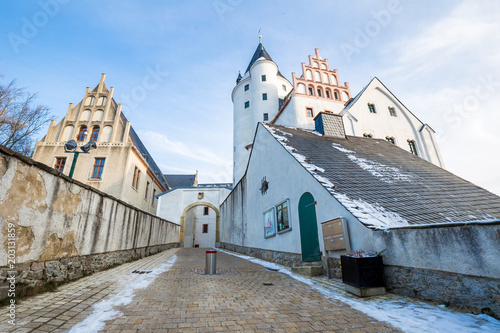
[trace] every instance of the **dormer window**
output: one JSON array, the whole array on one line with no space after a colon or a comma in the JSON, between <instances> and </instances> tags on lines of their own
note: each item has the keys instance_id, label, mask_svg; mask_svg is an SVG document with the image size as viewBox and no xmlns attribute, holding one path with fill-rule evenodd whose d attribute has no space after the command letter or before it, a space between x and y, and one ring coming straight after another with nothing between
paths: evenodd
<instances>
[{"instance_id":1,"label":"dormer window","mask_svg":"<svg viewBox=\"0 0 500 333\"><path fill-rule=\"evenodd\" d=\"M393 144L395 144L395 139L396 138L387 136L386 139L387 141Z\"/></svg>"},{"instance_id":2,"label":"dormer window","mask_svg":"<svg viewBox=\"0 0 500 333\"><path fill-rule=\"evenodd\" d=\"M376 112L375 105L371 103L368 103L369 112L375 114Z\"/></svg>"},{"instance_id":3,"label":"dormer window","mask_svg":"<svg viewBox=\"0 0 500 333\"><path fill-rule=\"evenodd\" d=\"M373 134L369 133L365 133L364 132L363 137L368 138L373 138Z\"/></svg>"}]
</instances>

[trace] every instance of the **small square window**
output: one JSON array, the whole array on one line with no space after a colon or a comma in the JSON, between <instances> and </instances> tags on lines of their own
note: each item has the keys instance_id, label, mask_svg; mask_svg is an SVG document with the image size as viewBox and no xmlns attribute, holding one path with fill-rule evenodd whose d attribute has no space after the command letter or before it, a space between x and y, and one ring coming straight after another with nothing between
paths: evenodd
<instances>
[{"instance_id":1,"label":"small square window","mask_svg":"<svg viewBox=\"0 0 500 333\"><path fill-rule=\"evenodd\" d=\"M54 167L57 171L62 173L63 172L66 161L66 158L64 157L60 158L56 158L56 161Z\"/></svg>"},{"instance_id":2,"label":"small square window","mask_svg":"<svg viewBox=\"0 0 500 333\"><path fill-rule=\"evenodd\" d=\"M245 108L249 108L249 104L250 106L249 101L246 101L244 105L245 105Z\"/></svg>"},{"instance_id":3,"label":"small square window","mask_svg":"<svg viewBox=\"0 0 500 333\"><path fill-rule=\"evenodd\" d=\"M202 233L208 233L208 224L203 224L202 231Z\"/></svg>"},{"instance_id":4,"label":"small square window","mask_svg":"<svg viewBox=\"0 0 500 333\"><path fill-rule=\"evenodd\" d=\"M280 204L276 205L275 209L276 213L277 229L278 233L289 230L291 229L289 215L288 206L289 208L289 201L287 200Z\"/></svg>"},{"instance_id":5,"label":"small square window","mask_svg":"<svg viewBox=\"0 0 500 333\"><path fill-rule=\"evenodd\" d=\"M244 91L248 91L249 89L249 84L246 84L244 87Z\"/></svg>"},{"instance_id":6,"label":"small square window","mask_svg":"<svg viewBox=\"0 0 500 333\"><path fill-rule=\"evenodd\" d=\"M283 84L282 87L284 91L287 91L287 89L286 85Z\"/></svg>"},{"instance_id":7,"label":"small square window","mask_svg":"<svg viewBox=\"0 0 500 333\"><path fill-rule=\"evenodd\" d=\"M374 113L374 114L376 113L375 106L376 105L372 104L368 103L368 106L370 113Z\"/></svg>"},{"instance_id":8,"label":"small square window","mask_svg":"<svg viewBox=\"0 0 500 333\"><path fill-rule=\"evenodd\" d=\"M306 108L306 116L309 117L313 117L313 109L311 108Z\"/></svg>"},{"instance_id":9,"label":"small square window","mask_svg":"<svg viewBox=\"0 0 500 333\"><path fill-rule=\"evenodd\" d=\"M203 214L204 216L209 215L209 207L207 206L206 205L203 209Z\"/></svg>"},{"instance_id":10,"label":"small square window","mask_svg":"<svg viewBox=\"0 0 500 333\"><path fill-rule=\"evenodd\" d=\"M91 179L101 179L104 166L105 162L105 158L95 158L95 162L93 166Z\"/></svg>"},{"instance_id":11,"label":"small square window","mask_svg":"<svg viewBox=\"0 0 500 333\"><path fill-rule=\"evenodd\" d=\"M266 81L266 75L262 75L261 78L262 82Z\"/></svg>"},{"instance_id":12,"label":"small square window","mask_svg":"<svg viewBox=\"0 0 500 333\"><path fill-rule=\"evenodd\" d=\"M394 107L388 107L389 112L391 116L395 117L397 116L396 111Z\"/></svg>"},{"instance_id":13,"label":"small square window","mask_svg":"<svg viewBox=\"0 0 500 333\"><path fill-rule=\"evenodd\" d=\"M265 100L267 100L267 93L263 93L262 95L262 99Z\"/></svg>"},{"instance_id":14,"label":"small square window","mask_svg":"<svg viewBox=\"0 0 500 333\"><path fill-rule=\"evenodd\" d=\"M263 121L266 122L269 120L268 113L264 113L263 116Z\"/></svg>"}]
</instances>

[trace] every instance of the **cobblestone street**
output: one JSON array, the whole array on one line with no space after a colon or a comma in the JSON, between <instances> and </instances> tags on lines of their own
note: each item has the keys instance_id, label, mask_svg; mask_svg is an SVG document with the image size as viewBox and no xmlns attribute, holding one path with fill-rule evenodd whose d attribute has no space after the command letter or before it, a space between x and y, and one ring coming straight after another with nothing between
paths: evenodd
<instances>
[{"instance_id":1,"label":"cobblestone street","mask_svg":"<svg viewBox=\"0 0 500 333\"><path fill-rule=\"evenodd\" d=\"M162 253L89 276L61 287L57 292L40 295L26 300L16 308L17 323L15 327L8 325L4 319L0 326L2 332L66 332L92 314L94 304L126 291L138 276L132 271L146 271L143 275L176 256L176 261L170 269L158 275L154 281L145 288L134 290L132 303L114 306L115 318L105 322L103 332L215 332L219 331L236 332L305 332L314 331L337 332L390 332L398 331L386 323L377 321L339 301L328 299L310 287L287 276L240 258L219 252L217 256L218 275L204 275L205 249L172 249ZM72 331L89 332L89 327L81 324Z\"/></svg>"}]
</instances>

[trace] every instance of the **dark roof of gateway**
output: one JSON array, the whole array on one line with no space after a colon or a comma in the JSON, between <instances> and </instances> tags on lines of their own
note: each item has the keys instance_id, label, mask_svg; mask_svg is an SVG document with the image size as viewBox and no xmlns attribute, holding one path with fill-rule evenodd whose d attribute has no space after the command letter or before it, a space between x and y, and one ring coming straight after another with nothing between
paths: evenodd
<instances>
[{"instance_id":1,"label":"dark roof of gateway","mask_svg":"<svg viewBox=\"0 0 500 333\"><path fill-rule=\"evenodd\" d=\"M267 128L284 147L341 203L367 227L383 229L397 227L472 222L500 221L500 197L491 193L384 140L358 137L336 138L320 136L312 132L273 125L266 125Z\"/></svg>"},{"instance_id":2,"label":"dark roof of gateway","mask_svg":"<svg viewBox=\"0 0 500 333\"><path fill-rule=\"evenodd\" d=\"M172 189L179 187L183 187L194 186L196 176L195 174L191 175L178 175L166 174L164 175Z\"/></svg>"},{"instance_id":3,"label":"dark roof of gateway","mask_svg":"<svg viewBox=\"0 0 500 333\"><path fill-rule=\"evenodd\" d=\"M252 66L258 59L262 57L266 59L267 60L274 62L264 47L262 43L259 43L258 47L254 53L252 58L245 72L245 74L249 71ZM278 75L284 78L280 72L278 69Z\"/></svg>"},{"instance_id":4,"label":"dark roof of gateway","mask_svg":"<svg viewBox=\"0 0 500 333\"><path fill-rule=\"evenodd\" d=\"M151 155L146 148L135 131L131 125L129 134L133 144L139 151L146 160L148 164L157 178L165 188L165 189L169 189L169 185L165 179L160 169L155 162ZM123 112L122 112L120 116L125 126L128 121Z\"/></svg>"}]
</instances>

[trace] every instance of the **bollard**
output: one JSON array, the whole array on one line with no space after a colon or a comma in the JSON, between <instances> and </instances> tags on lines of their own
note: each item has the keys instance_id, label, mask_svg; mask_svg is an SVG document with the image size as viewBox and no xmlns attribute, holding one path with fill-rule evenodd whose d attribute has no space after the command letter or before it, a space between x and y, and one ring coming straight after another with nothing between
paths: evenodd
<instances>
[{"instance_id":1,"label":"bollard","mask_svg":"<svg viewBox=\"0 0 500 333\"><path fill-rule=\"evenodd\" d=\"M211 275L216 274L216 257L217 251L211 250L213 251L206 251L206 261L205 274L207 275Z\"/></svg>"}]
</instances>

